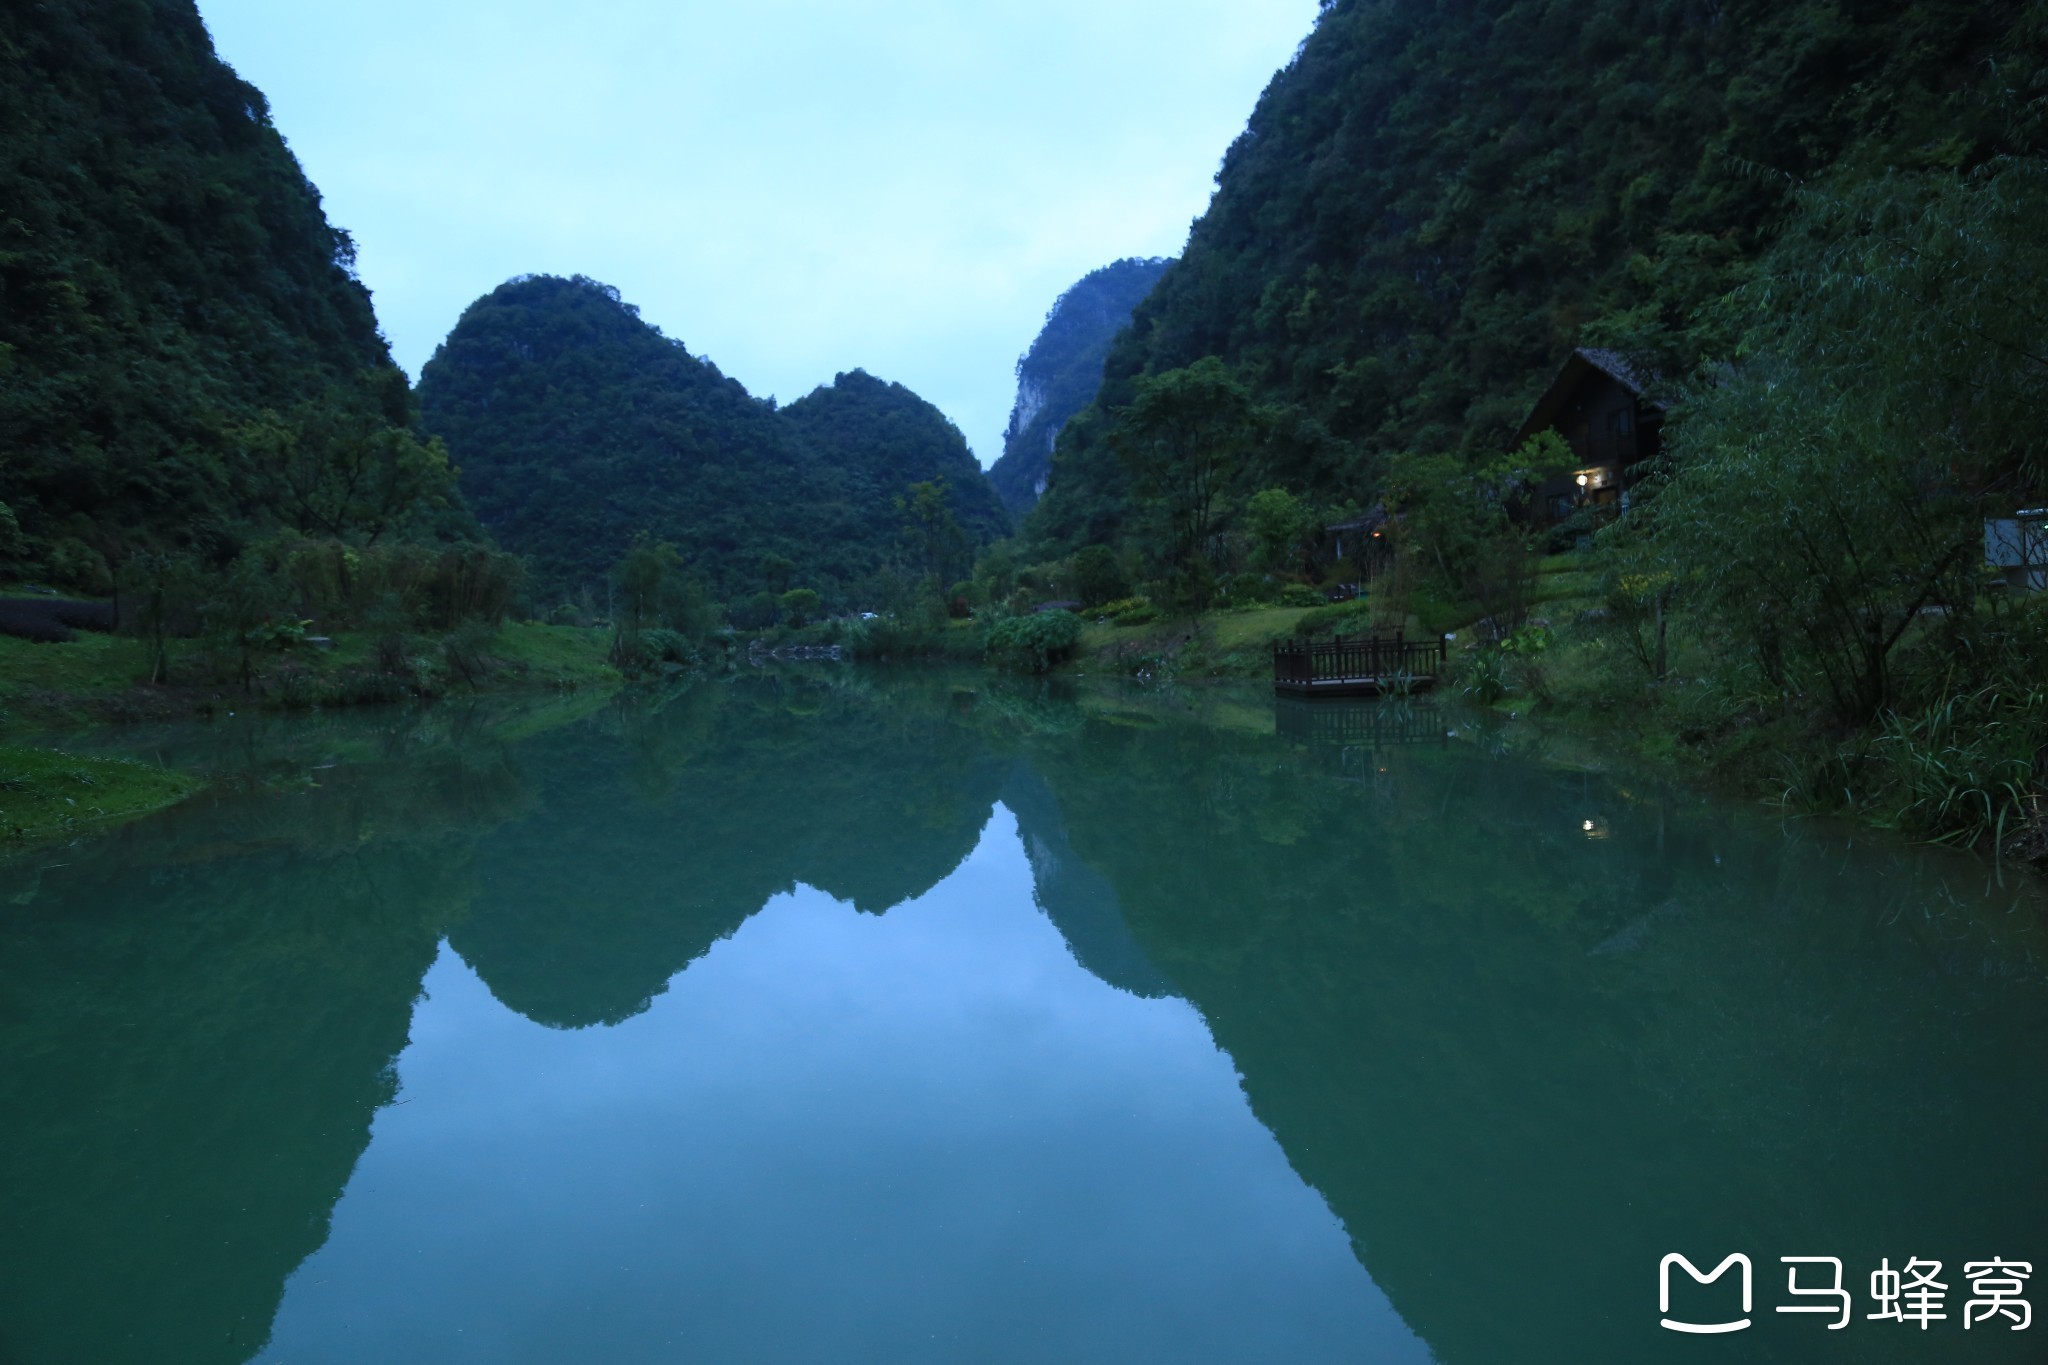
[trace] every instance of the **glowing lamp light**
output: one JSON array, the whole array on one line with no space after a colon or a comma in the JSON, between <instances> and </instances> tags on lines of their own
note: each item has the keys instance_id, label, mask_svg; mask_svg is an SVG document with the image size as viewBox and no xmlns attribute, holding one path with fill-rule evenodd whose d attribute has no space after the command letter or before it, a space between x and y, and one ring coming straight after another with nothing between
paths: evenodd
<instances>
[{"instance_id":1,"label":"glowing lamp light","mask_svg":"<svg viewBox=\"0 0 2048 1365\"><path fill-rule=\"evenodd\" d=\"M1583 822L1583 830L1589 833L1594 831L1596 826L1593 820L1588 819Z\"/></svg>"},{"instance_id":2,"label":"glowing lamp light","mask_svg":"<svg viewBox=\"0 0 2048 1365\"><path fill-rule=\"evenodd\" d=\"M1589 475L1585 473L1579 473L1576 477L1577 484L1582 488L1586 487L1589 483Z\"/></svg>"}]
</instances>

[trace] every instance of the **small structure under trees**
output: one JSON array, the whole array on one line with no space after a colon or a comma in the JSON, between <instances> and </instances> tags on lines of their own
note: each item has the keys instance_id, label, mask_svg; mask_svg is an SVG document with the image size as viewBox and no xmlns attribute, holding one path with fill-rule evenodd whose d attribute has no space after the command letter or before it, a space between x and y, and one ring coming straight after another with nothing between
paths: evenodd
<instances>
[{"instance_id":1,"label":"small structure under trees","mask_svg":"<svg viewBox=\"0 0 2048 1365\"><path fill-rule=\"evenodd\" d=\"M1545 480L1535 489L1525 515L1534 525L1547 526L1565 520L1580 508L1590 506L1626 510L1634 467L1658 454L1664 413L1661 405L1647 396L1644 380L1619 352L1581 347L1573 352L1514 438L1516 449L1545 430L1557 430L1576 457L1576 468Z\"/></svg>"},{"instance_id":2,"label":"small structure under trees","mask_svg":"<svg viewBox=\"0 0 2048 1365\"><path fill-rule=\"evenodd\" d=\"M1326 524L1323 528L1329 558L1341 564L1351 563L1361 580L1375 579L1394 565L1394 549L1392 540L1388 533L1390 518L1384 503L1376 503L1368 512L1339 522Z\"/></svg>"},{"instance_id":3,"label":"small structure under trees","mask_svg":"<svg viewBox=\"0 0 2048 1365\"><path fill-rule=\"evenodd\" d=\"M1988 566L1998 571L1999 577L2009 591L2034 592L2048 588L2048 508L2021 509L2009 518L1995 518L1985 520L1985 557Z\"/></svg>"}]
</instances>

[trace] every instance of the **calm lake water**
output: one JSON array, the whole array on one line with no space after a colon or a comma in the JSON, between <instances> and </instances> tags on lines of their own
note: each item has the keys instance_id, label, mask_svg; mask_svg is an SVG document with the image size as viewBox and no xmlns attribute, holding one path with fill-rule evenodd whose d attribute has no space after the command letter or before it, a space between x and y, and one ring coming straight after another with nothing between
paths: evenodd
<instances>
[{"instance_id":1,"label":"calm lake water","mask_svg":"<svg viewBox=\"0 0 2048 1365\"><path fill-rule=\"evenodd\" d=\"M211 769L221 782L203 801L93 841L0 865L0 1365L540 1362L1317 1362L1630 1365L1661 1361L2036 1362L2048 1357L2048 1322L2010 1331L2019 1310L1965 1327L1972 1262L2028 1261L2048 1309L2048 945L2035 886L1986 864L1576 770L1526 730L1461 734L1470 718L1421 706L1281 705L1255 691L1167 695L827 670L701 684L663 700L223 723L97 739ZM1946 1290L1929 1325L1872 1318L1871 1272L1920 1259ZM1738 1252L1755 1268L1749 1329L1708 1337L1660 1328L1741 1319L1740 1266L1703 1288L1678 1269L1663 1311L1659 1263L1677 1252L1705 1271ZM1788 1257L1839 1257L1852 1320L1776 1310L1826 1304L1833 1268Z\"/></svg>"}]
</instances>

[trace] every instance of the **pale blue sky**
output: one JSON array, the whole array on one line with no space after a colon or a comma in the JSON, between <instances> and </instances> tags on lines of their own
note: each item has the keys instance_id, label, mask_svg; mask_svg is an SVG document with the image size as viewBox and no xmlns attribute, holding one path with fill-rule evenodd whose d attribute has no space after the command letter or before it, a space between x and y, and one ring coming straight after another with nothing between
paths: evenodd
<instances>
[{"instance_id":1,"label":"pale blue sky","mask_svg":"<svg viewBox=\"0 0 2048 1365\"><path fill-rule=\"evenodd\" d=\"M908 385L947 411L986 464L996 457L1013 392L1012 367L1061 289L1120 256L1177 255L1261 89L1312 28L1317 0L751 0L743 5L651 0L198 0L222 56L270 97L275 121L326 198L330 219L357 238L360 270L399 362L414 376L469 302L516 273L588 274L617 286L645 317L759 393L790 401L854 366Z\"/></svg>"}]
</instances>

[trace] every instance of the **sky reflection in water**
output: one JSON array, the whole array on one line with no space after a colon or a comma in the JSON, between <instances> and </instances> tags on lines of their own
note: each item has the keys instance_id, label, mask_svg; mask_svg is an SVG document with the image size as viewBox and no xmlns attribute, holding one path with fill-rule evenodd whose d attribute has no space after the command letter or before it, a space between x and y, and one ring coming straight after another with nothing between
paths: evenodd
<instances>
[{"instance_id":1,"label":"sky reflection in water","mask_svg":"<svg viewBox=\"0 0 2048 1365\"><path fill-rule=\"evenodd\" d=\"M1187 1002L1130 996L1084 971L1032 898L1032 876L1011 814L999 806L972 857L928 894L875 918L805 887L778 898L679 976L647 1012L615 1026L551 1031L511 1013L448 948L431 971L400 1066L401 1103L382 1112L323 1248L290 1281L265 1361L788 1360L1425 1361L1430 1357L1358 1265L1341 1225L1250 1111L1232 1064Z\"/></svg>"},{"instance_id":2,"label":"sky reflection in water","mask_svg":"<svg viewBox=\"0 0 2048 1365\"><path fill-rule=\"evenodd\" d=\"M317 717L118 737L217 774L206 798L77 850L0 865L0 1349L6 1365L296 1365L325 1361L1441 1361L1449 1365L1619 1365L1716 1360L1775 1365L2035 1365L2037 1334L1962 1329L1964 1261L2048 1258L2048 945L2037 884L1977 862L1586 771L1525 726L1447 740L1451 717L1422 706L1291 709L1250 691L1153 692L825 669L703 683L660 698ZM1778 1316L1785 1255L1839 1255L1858 1294L1882 1258L1944 1261L1952 1316L1929 1332ZM1736 1250L1756 1261L1756 1323L1737 1342L1661 1331L1655 1270L1671 1251L1709 1267ZM1680 1285L1681 1313L1726 1306Z\"/></svg>"}]
</instances>

